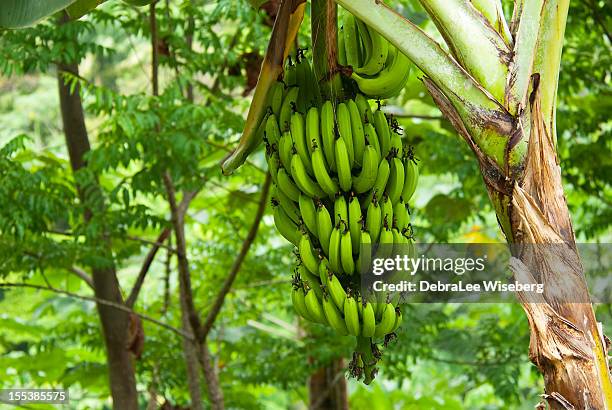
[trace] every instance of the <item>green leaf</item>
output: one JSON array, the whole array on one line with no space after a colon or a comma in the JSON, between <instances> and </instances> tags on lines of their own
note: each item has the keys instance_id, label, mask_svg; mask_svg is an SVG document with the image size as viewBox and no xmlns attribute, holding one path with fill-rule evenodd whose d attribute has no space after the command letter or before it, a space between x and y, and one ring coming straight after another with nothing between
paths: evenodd
<instances>
[{"instance_id":1,"label":"green leaf","mask_svg":"<svg viewBox=\"0 0 612 410\"><path fill-rule=\"evenodd\" d=\"M20 28L32 25L44 18L53 14L71 5L76 0L48 0L44 1L36 0L4 0L0 2L0 28Z\"/></svg>"},{"instance_id":2,"label":"green leaf","mask_svg":"<svg viewBox=\"0 0 612 410\"><path fill-rule=\"evenodd\" d=\"M68 7L66 11L71 19L77 19L88 13L107 0L78 0Z\"/></svg>"}]
</instances>

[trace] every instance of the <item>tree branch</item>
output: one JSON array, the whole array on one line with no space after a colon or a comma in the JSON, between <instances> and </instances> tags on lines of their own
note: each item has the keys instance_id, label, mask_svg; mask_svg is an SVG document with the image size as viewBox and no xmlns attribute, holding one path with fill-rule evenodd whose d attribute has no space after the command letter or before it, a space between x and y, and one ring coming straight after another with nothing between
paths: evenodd
<instances>
[{"instance_id":1,"label":"tree branch","mask_svg":"<svg viewBox=\"0 0 612 410\"><path fill-rule=\"evenodd\" d=\"M81 295L61 289L56 288L24 283L0 283L0 288L30 288L40 290L48 291L67 296L72 298L92 302L111 307L124 312L135 314L143 320L153 323L189 340L193 340L193 336L166 323L160 321L147 315L136 312L133 310L122 304L99 298Z\"/></svg>"},{"instance_id":2,"label":"tree branch","mask_svg":"<svg viewBox=\"0 0 612 410\"><path fill-rule=\"evenodd\" d=\"M161 245L167 238L171 232L170 228L165 228L158 237L154 246L150 250L145 258L140 270L139 274L127 299L126 304L129 308L133 308L143 284L147 274Z\"/></svg>"},{"instance_id":3,"label":"tree branch","mask_svg":"<svg viewBox=\"0 0 612 410\"><path fill-rule=\"evenodd\" d=\"M93 279L83 270L82 269L75 266L73 266L69 268L70 273L71 272L80 278L93 290L94 286Z\"/></svg>"},{"instance_id":4,"label":"tree branch","mask_svg":"<svg viewBox=\"0 0 612 410\"><path fill-rule=\"evenodd\" d=\"M232 285L251 246L255 238L261 221L265 212L271 180L270 174L268 172L262 186L261 195L258 208L253 222L246 238L243 243L240 251L236 258L222 287L217 295L213 304L206 317L202 326L196 334L200 341L205 341L208 334L212 328L215 320L220 312L226 296L230 290Z\"/></svg>"}]
</instances>

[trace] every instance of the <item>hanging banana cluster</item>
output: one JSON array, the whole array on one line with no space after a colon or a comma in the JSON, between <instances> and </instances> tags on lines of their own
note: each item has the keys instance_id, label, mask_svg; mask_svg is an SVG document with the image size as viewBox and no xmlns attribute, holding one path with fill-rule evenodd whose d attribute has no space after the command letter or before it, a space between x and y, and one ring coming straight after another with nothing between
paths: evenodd
<instances>
[{"instance_id":1,"label":"hanging banana cluster","mask_svg":"<svg viewBox=\"0 0 612 410\"><path fill-rule=\"evenodd\" d=\"M400 52L377 32L351 14L345 13L343 23L338 34L338 45L339 63L343 66L349 66L353 68L351 77L357 84L360 91L368 97L383 99L398 95L408 80L410 72L409 59Z\"/></svg>"},{"instance_id":2,"label":"hanging banana cluster","mask_svg":"<svg viewBox=\"0 0 612 410\"><path fill-rule=\"evenodd\" d=\"M378 248L390 253L393 248L412 244L412 232L408 203L416 188L419 170L411 150L403 146L397 123L385 115L379 108L372 111L369 101L361 94L342 102L323 101L308 60L299 51L294 63L290 58L283 82L276 83L272 91L267 116L260 127L266 146L266 156L273 182L272 199L275 223L281 235L297 247L297 266L293 280L292 299L296 312L309 321L328 325L341 335L358 336L358 350L351 365L351 373L369 383L376 373L375 365L381 353L373 340L389 338L401 323L403 317L397 305L399 296L360 295L360 271L370 268L370 246L387 245Z\"/></svg>"}]
</instances>

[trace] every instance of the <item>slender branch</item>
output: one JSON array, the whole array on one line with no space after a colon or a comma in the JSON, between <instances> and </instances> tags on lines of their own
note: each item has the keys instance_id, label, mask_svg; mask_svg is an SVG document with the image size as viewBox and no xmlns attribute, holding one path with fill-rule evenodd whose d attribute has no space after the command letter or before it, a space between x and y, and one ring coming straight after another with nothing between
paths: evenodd
<instances>
[{"instance_id":1,"label":"slender branch","mask_svg":"<svg viewBox=\"0 0 612 410\"><path fill-rule=\"evenodd\" d=\"M140 242L146 244L159 247L165 249L171 253L176 254L177 250L173 247L169 245L167 245L162 242L154 241L134 236L125 236L123 239Z\"/></svg>"},{"instance_id":2,"label":"slender branch","mask_svg":"<svg viewBox=\"0 0 612 410\"><path fill-rule=\"evenodd\" d=\"M148 253L142 265L138 276L128 297L126 301L126 306L132 308L134 305L137 299L147 274L151 266L160 247L159 243L160 244L164 242L170 234L171 232L170 228L165 228L158 237L156 241L157 244L152 247Z\"/></svg>"},{"instance_id":3,"label":"slender branch","mask_svg":"<svg viewBox=\"0 0 612 410\"><path fill-rule=\"evenodd\" d=\"M74 274L80 278L93 290L94 286L93 279L83 270L82 269L75 266L69 267L69 271Z\"/></svg>"},{"instance_id":4,"label":"slender branch","mask_svg":"<svg viewBox=\"0 0 612 410\"><path fill-rule=\"evenodd\" d=\"M0 283L0 288L30 288L40 290L48 291L67 296L73 298L96 303L102 305L108 306L124 312L135 314L143 320L150 322L173 332L182 337L193 340L193 336L168 324L147 315L136 312L123 304L117 303L104 299L82 295L61 289L56 288L24 283Z\"/></svg>"},{"instance_id":5,"label":"slender branch","mask_svg":"<svg viewBox=\"0 0 612 410\"><path fill-rule=\"evenodd\" d=\"M159 96L159 80L158 71L159 67L158 60L159 62L158 49L158 37L156 15L156 6L157 2L155 1L150 4L150 10L149 17L151 36L152 58L151 71L152 91L154 96Z\"/></svg>"},{"instance_id":6,"label":"slender branch","mask_svg":"<svg viewBox=\"0 0 612 410\"><path fill-rule=\"evenodd\" d=\"M199 340L204 341L212 328L215 321L221 309L225 299L229 291L255 238L261 221L265 212L271 180L270 174L267 174L262 187L259 205L253 222L246 238L243 243L240 251L236 258L222 287L216 297L211 308L208 313L201 328L197 333Z\"/></svg>"},{"instance_id":7,"label":"slender branch","mask_svg":"<svg viewBox=\"0 0 612 410\"><path fill-rule=\"evenodd\" d=\"M163 179L167 194L167 198L171 211L171 217L175 235L176 243L179 277L179 281L182 287L186 289L192 289L189 269L189 265L186 253L186 241L184 231L184 215L189 201L182 201L182 208L177 205L175 188L169 172L165 172ZM196 334L200 326L200 322L191 293L187 292L184 296L184 302L186 305L186 309L189 314L189 321Z\"/></svg>"}]
</instances>

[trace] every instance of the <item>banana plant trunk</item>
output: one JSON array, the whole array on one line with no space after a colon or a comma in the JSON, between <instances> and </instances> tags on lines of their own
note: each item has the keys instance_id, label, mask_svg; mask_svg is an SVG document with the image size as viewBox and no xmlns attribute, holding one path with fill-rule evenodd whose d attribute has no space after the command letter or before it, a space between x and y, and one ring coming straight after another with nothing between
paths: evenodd
<instances>
[{"instance_id":1,"label":"banana plant trunk","mask_svg":"<svg viewBox=\"0 0 612 410\"><path fill-rule=\"evenodd\" d=\"M478 163L501 229L512 249L510 268L518 282L544 283L544 293L535 297L530 293L517 294L528 318L531 332L530 358L543 375L545 384L544 398L551 409L612 409L612 390L605 338L592 307L564 193L556 147L555 107L560 62L569 0L515 0L512 22L506 24L500 0L420 0L448 47L448 52L418 27L378 0L335 0L342 6L378 31L408 57L425 74L422 80L440 109L473 152Z\"/></svg>"}]
</instances>

